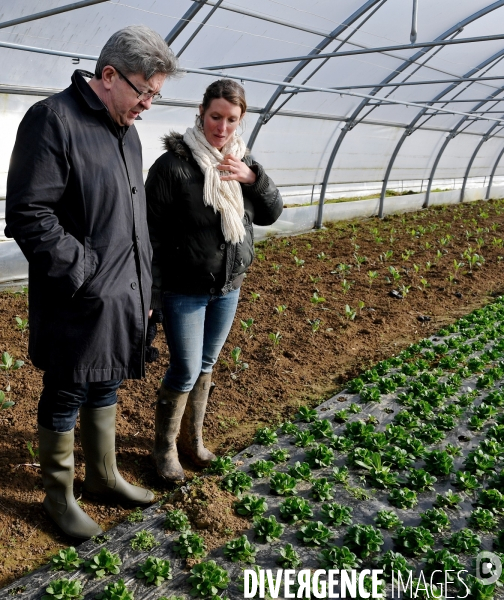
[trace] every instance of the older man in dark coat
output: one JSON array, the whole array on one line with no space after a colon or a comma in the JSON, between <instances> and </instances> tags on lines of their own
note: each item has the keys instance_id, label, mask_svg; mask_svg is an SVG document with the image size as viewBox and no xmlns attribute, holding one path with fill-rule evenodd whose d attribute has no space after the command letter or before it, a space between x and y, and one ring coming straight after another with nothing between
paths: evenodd
<instances>
[{"instance_id":1,"label":"older man in dark coat","mask_svg":"<svg viewBox=\"0 0 504 600\"><path fill-rule=\"evenodd\" d=\"M140 140L133 123L158 95L166 77L176 73L176 59L162 38L145 26L132 26L115 33L103 48L94 74L76 70L69 88L32 106L20 124L8 174L6 219L8 232L14 237L29 262L29 290L30 356L34 365L44 370L44 386L38 409L40 463L46 495L43 506L56 523L69 535L85 539L102 532L99 526L79 508L73 494L74 464L74 427L80 409L81 436L86 464L85 492L119 503L148 503L154 498L150 491L128 484L117 471L115 456L115 424L117 389L124 378L141 378L144 373L145 333L150 299L151 277L150 272L151 248L147 229Z\"/></svg>"}]
</instances>

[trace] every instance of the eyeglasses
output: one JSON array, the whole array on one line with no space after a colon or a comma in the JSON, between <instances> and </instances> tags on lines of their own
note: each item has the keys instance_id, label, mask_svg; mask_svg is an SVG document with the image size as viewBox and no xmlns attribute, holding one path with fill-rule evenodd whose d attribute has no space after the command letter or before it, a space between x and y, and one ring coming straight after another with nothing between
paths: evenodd
<instances>
[{"instance_id":1,"label":"eyeglasses","mask_svg":"<svg viewBox=\"0 0 504 600\"><path fill-rule=\"evenodd\" d=\"M117 72L126 82L137 94L137 98L141 101L145 101L151 99L155 101L161 99L161 94L159 93L143 92L137 89L137 87L116 67L114 67Z\"/></svg>"}]
</instances>

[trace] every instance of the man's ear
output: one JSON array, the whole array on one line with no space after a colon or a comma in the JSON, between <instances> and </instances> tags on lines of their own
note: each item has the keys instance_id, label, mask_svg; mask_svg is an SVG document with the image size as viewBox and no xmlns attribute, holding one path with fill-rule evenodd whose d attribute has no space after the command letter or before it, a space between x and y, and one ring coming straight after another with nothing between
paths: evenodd
<instances>
[{"instance_id":1,"label":"man's ear","mask_svg":"<svg viewBox=\"0 0 504 600\"><path fill-rule=\"evenodd\" d=\"M114 79L119 76L118 75L115 69L112 66L108 65L103 68L102 73L102 82L105 89L109 90L112 87Z\"/></svg>"}]
</instances>

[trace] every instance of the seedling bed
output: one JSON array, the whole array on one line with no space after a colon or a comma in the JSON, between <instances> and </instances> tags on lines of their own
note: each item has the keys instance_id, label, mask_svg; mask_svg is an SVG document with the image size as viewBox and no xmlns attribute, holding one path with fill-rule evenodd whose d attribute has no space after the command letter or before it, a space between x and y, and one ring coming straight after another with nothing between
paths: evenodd
<instances>
[{"instance_id":1,"label":"seedling bed","mask_svg":"<svg viewBox=\"0 0 504 600\"><path fill-rule=\"evenodd\" d=\"M290 544L298 553L304 569L328 568L319 556L325 548L348 546L361 560L359 568L381 568L383 555L390 550L401 552L416 574L426 570L425 557L445 547L470 573L474 573L473 557L482 549L497 552L503 549L504 481L504 341L504 298L498 298L495 303L474 312L433 336L376 365L351 382L347 389L313 410L301 406L294 424L286 423L276 432L264 427L256 432L256 443L229 460L217 459L212 471L232 470L220 479L231 490L238 480L233 473L240 472L245 487L248 479L242 474L266 476L252 478L236 500L249 495L266 500L268 522L256 523L245 533L256 552L243 539L234 543L248 559L255 554L255 564L264 569L277 569L280 550ZM144 511L143 523L124 523L108 532L106 538L87 542L78 547L79 557L89 559L104 548L121 556L120 573L95 580L81 568L70 574L45 567L3 589L0 598L39 599L51 581L66 576L84 583L84 599L94 598L108 583L122 578L134 598L153 599L174 595L188 599L191 588L185 559L177 557L173 547L181 532L165 532L165 513L160 503ZM232 599L244 598L239 583L243 568L252 568L244 562L232 562L235 550L213 549L201 562L215 561L229 573L230 585L217 596ZM135 575L149 555L170 560L173 578L156 587L147 585ZM159 545L148 551L133 551L130 542L141 529L151 532ZM376 523L377 511L393 511L402 524L385 530L383 521ZM485 587L486 599L502 597L499 587ZM189 499L191 486L199 484L197 480L180 488L176 494ZM370 541L357 543L355 536L365 526ZM287 498L304 498L304 512ZM323 519L316 532L308 529ZM296 513L302 521L288 523ZM471 597L483 598L475 587ZM303 542L300 533L307 524Z\"/></svg>"}]
</instances>

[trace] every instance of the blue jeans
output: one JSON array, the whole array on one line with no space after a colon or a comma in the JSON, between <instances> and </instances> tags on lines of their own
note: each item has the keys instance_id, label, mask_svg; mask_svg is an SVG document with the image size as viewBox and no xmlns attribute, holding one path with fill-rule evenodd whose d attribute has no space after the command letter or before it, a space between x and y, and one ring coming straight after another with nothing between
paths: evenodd
<instances>
[{"instance_id":1,"label":"blue jeans","mask_svg":"<svg viewBox=\"0 0 504 600\"><path fill-rule=\"evenodd\" d=\"M233 322L239 297L239 290L235 290L223 296L216 296L208 294L189 295L166 292L163 297L163 325L170 353L170 363L164 379L165 386L181 392L186 392L192 389L201 372L210 373L227 338Z\"/></svg>"},{"instance_id":2,"label":"blue jeans","mask_svg":"<svg viewBox=\"0 0 504 600\"><path fill-rule=\"evenodd\" d=\"M99 408L114 405L117 401L117 391L123 380L112 380L100 382L82 383L77 383L65 380L46 372L43 377L43 389L38 406L38 424L51 431L64 432L72 430L75 426L79 409L83 405L90 408Z\"/></svg>"}]
</instances>

